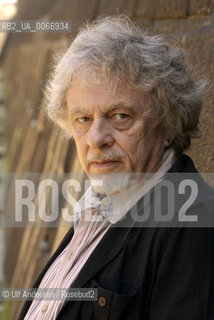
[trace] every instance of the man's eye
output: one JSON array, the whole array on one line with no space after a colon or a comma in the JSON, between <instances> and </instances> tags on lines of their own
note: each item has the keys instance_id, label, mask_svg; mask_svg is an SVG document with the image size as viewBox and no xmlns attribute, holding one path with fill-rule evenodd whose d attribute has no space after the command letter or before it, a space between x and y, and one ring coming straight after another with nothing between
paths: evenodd
<instances>
[{"instance_id":1,"label":"man's eye","mask_svg":"<svg viewBox=\"0 0 214 320\"><path fill-rule=\"evenodd\" d=\"M112 118L117 121L119 121L127 119L129 116L127 114L123 113L115 113L117 114L113 114Z\"/></svg>"},{"instance_id":2,"label":"man's eye","mask_svg":"<svg viewBox=\"0 0 214 320\"><path fill-rule=\"evenodd\" d=\"M79 118L76 120L80 123L86 123L90 121L90 118L88 117L82 117L80 118Z\"/></svg>"}]
</instances>

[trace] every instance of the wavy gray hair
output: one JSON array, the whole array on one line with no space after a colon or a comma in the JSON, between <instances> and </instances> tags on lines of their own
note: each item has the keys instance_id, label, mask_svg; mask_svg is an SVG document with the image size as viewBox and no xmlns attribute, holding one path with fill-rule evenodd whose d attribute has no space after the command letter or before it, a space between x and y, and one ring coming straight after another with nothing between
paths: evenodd
<instances>
[{"instance_id":1,"label":"wavy gray hair","mask_svg":"<svg viewBox=\"0 0 214 320\"><path fill-rule=\"evenodd\" d=\"M146 116L155 116L158 122L162 124L165 131L168 135L172 137L172 146L176 153L179 154L190 146L191 138L197 135L198 129L199 117L203 100L203 91L206 84L205 81L194 80L193 72L187 65L184 51L173 46L161 36L148 35L146 31L132 23L127 17L123 16L111 17L101 18L85 26L77 35L68 49L60 58L57 63L53 73L48 82L45 92L46 101L45 105L49 117L62 128L66 131L67 127L65 107L65 95L68 88L72 81L72 78L80 72L91 71L87 73L92 75L94 71L98 71L113 80L117 79L121 79L125 77L131 86L140 89L150 101L150 111Z\"/></svg>"}]
</instances>

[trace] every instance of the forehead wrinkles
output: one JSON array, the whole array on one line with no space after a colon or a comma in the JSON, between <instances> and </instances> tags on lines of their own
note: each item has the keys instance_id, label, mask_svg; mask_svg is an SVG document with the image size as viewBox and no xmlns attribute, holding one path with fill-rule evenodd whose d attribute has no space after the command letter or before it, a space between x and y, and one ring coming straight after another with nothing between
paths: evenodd
<instances>
[{"instance_id":1,"label":"forehead wrinkles","mask_svg":"<svg viewBox=\"0 0 214 320\"><path fill-rule=\"evenodd\" d=\"M125 77L121 78L119 76L112 74L106 73L101 70L98 71L92 68L90 69L92 70L83 70L79 71L76 75L75 74L68 89L74 82L77 83L83 87L88 88L95 93L99 93L103 87L107 93L113 96L116 94L126 93L128 91L133 93L133 95L143 97L143 93L140 89L130 82L130 79L126 78Z\"/></svg>"},{"instance_id":2,"label":"forehead wrinkles","mask_svg":"<svg viewBox=\"0 0 214 320\"><path fill-rule=\"evenodd\" d=\"M77 74L73 79L67 91L66 95L66 99L68 103L65 107L65 110L69 111L70 108L82 110L90 108L93 104L93 110L98 109L105 113L110 108L108 107L117 104L123 104L128 107L132 107L137 106L137 108L141 107L142 111L141 116L148 113L151 105L151 98L149 94L145 94L138 88L134 88L127 79L119 79L115 77L111 78L111 80L109 76L101 74L97 75L96 82L92 81L93 77L87 72L83 72ZM72 97L70 97L69 90L72 90Z\"/></svg>"}]
</instances>

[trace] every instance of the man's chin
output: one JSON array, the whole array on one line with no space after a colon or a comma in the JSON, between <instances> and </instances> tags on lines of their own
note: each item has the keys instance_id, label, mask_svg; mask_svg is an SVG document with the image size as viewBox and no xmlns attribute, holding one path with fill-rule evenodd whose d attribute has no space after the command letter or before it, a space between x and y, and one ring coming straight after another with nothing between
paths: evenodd
<instances>
[{"instance_id":1,"label":"man's chin","mask_svg":"<svg viewBox=\"0 0 214 320\"><path fill-rule=\"evenodd\" d=\"M131 173L123 172L125 173L114 173L98 174L92 173L94 174L89 174L88 176L95 191L95 192L107 194L115 194L119 192L123 189L129 186L133 178L133 174Z\"/></svg>"}]
</instances>

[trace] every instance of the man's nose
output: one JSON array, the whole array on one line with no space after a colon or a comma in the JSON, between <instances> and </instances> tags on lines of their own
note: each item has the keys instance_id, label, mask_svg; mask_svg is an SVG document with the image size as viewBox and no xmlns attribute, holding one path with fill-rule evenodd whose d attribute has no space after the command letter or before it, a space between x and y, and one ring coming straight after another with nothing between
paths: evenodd
<instances>
[{"instance_id":1,"label":"man's nose","mask_svg":"<svg viewBox=\"0 0 214 320\"><path fill-rule=\"evenodd\" d=\"M90 128L88 132L87 142L89 146L90 147L94 149L99 149L105 147L111 147L114 142L114 140L112 134L112 128L111 128L109 123L108 123L107 119L99 118L95 119L94 119L93 123Z\"/></svg>"}]
</instances>

